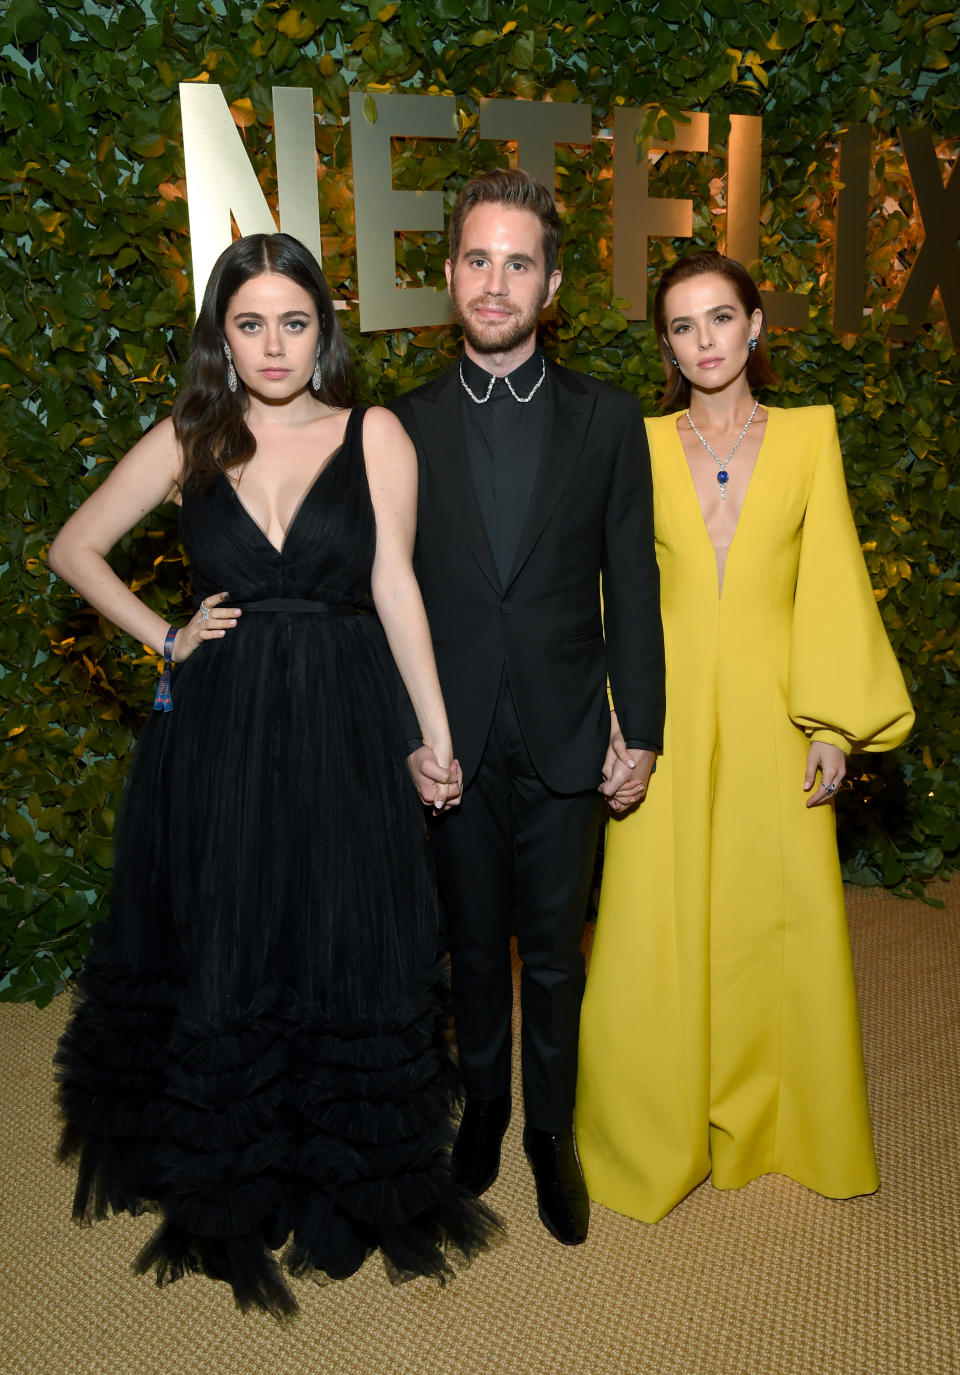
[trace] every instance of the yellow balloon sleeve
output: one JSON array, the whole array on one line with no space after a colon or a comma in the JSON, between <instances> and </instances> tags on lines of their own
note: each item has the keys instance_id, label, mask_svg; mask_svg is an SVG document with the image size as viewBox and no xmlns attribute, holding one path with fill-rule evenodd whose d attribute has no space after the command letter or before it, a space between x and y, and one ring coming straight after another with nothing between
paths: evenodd
<instances>
[{"instance_id":1,"label":"yellow balloon sleeve","mask_svg":"<svg viewBox=\"0 0 960 1375\"><path fill-rule=\"evenodd\" d=\"M835 418L830 407L820 407L819 447L814 466L802 534L789 661L788 710L791 719L814 738L855 750L880 751L894 748L906 739L914 719L902 674L889 643L870 582L848 500Z\"/></svg>"}]
</instances>

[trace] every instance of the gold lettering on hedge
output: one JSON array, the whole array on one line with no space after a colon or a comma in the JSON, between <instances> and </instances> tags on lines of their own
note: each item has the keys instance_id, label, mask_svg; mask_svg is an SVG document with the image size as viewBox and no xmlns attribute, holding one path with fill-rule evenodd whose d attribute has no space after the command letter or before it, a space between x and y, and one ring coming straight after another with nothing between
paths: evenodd
<instances>
[{"instance_id":1,"label":"gold lettering on hedge","mask_svg":"<svg viewBox=\"0 0 960 1375\"><path fill-rule=\"evenodd\" d=\"M590 145L592 141L592 113L590 105L575 103L483 98L480 102L479 131L481 138L518 143L517 166L528 172L553 194L555 186L555 148L557 144L577 144Z\"/></svg>"},{"instance_id":2,"label":"gold lettering on hedge","mask_svg":"<svg viewBox=\"0 0 960 1375\"><path fill-rule=\"evenodd\" d=\"M242 235L276 232L277 226L219 85L182 83L180 93L195 299L198 310L213 263L232 240L231 213ZM310 88L273 88L279 208L281 227L305 243L320 262L322 258L316 176L313 100Z\"/></svg>"},{"instance_id":3,"label":"gold lettering on hedge","mask_svg":"<svg viewBox=\"0 0 960 1375\"><path fill-rule=\"evenodd\" d=\"M761 199L761 152L762 120L760 116L731 115L727 155L727 217L725 253L748 267L759 260ZM807 323L809 311L806 297L798 293L775 291L760 291L768 326L802 327Z\"/></svg>"},{"instance_id":4,"label":"gold lettering on hedge","mask_svg":"<svg viewBox=\"0 0 960 1375\"><path fill-rule=\"evenodd\" d=\"M321 232L317 186L316 147L312 90L308 88L275 88L273 93L274 127L279 219L282 230L301 241L315 257L318 263L322 263Z\"/></svg>"},{"instance_id":5,"label":"gold lettering on hedge","mask_svg":"<svg viewBox=\"0 0 960 1375\"><path fill-rule=\"evenodd\" d=\"M688 199L669 199L649 196L649 148L705 152L709 149L709 116L704 113L688 113L689 123L678 126L672 140L654 138L639 144L636 138L646 113L643 109L619 106L614 113L614 161L613 294L631 303L624 313L627 319L644 320L647 316L647 240L652 237L691 237L693 230L693 202Z\"/></svg>"},{"instance_id":6,"label":"gold lettering on hedge","mask_svg":"<svg viewBox=\"0 0 960 1375\"><path fill-rule=\"evenodd\" d=\"M372 96L356 91L350 95L350 121L352 145L360 323L363 332L444 324L453 317L447 293L431 287L397 288L394 233L403 230L444 230L442 191L401 191L392 188L391 137L457 138L456 98L452 97L379 94ZM372 123L364 114L365 101L374 100L377 120Z\"/></svg>"},{"instance_id":7,"label":"gold lettering on hedge","mask_svg":"<svg viewBox=\"0 0 960 1375\"><path fill-rule=\"evenodd\" d=\"M840 151L838 169L839 188L837 198L836 237L833 283L833 304L832 323L835 332L858 333L862 328L866 279L867 227L869 212L869 158L871 134L869 125L852 125L840 133Z\"/></svg>"},{"instance_id":8,"label":"gold lettering on hedge","mask_svg":"<svg viewBox=\"0 0 960 1375\"><path fill-rule=\"evenodd\" d=\"M180 88L194 289L198 311L210 272L217 257L232 241L231 212L242 234L276 232L277 226L252 167L220 86L197 83L182 83Z\"/></svg>"},{"instance_id":9,"label":"gold lettering on hedge","mask_svg":"<svg viewBox=\"0 0 960 1375\"><path fill-rule=\"evenodd\" d=\"M398 289L394 235L403 229L444 230L442 192L393 190L390 159L391 137L457 138L456 99L442 96L377 95L354 92L350 95L360 326L364 332L447 323L453 316L445 290L427 286ZM209 83L183 83L180 90L195 296L200 302L213 262L232 239L231 214L242 233L274 232L277 227L220 87ZM960 162L944 183L931 130L900 132L924 235L896 309L907 323L889 326L893 338L912 339L921 327L931 297L938 291L952 341L960 340ZM628 301L627 318L646 318L647 240L655 236L684 237L692 234L692 202L650 196L647 149L639 149L635 138L645 113L620 106L614 111L614 293ZM869 128L854 125L841 133L834 270L833 329L855 333L861 328L867 266L867 223L869 212ZM280 227L301 239L322 262L312 92L309 88L274 88L273 97ZM519 164L552 187L556 143L591 143L591 107L548 101L483 100L479 127L483 137L517 141ZM761 198L761 118L732 115L727 155L725 251L751 267L759 258ZM810 305L804 293L762 292L769 326L804 326ZM667 141L651 139L648 148L707 151L708 115L698 112ZM373 101L374 121L364 118L365 102Z\"/></svg>"},{"instance_id":10,"label":"gold lettering on hedge","mask_svg":"<svg viewBox=\"0 0 960 1375\"><path fill-rule=\"evenodd\" d=\"M759 227L761 207L761 156L762 118L758 116L734 116L730 117L730 130L727 152L725 253L748 266L759 259Z\"/></svg>"},{"instance_id":11,"label":"gold lettering on hedge","mask_svg":"<svg viewBox=\"0 0 960 1375\"><path fill-rule=\"evenodd\" d=\"M944 186L933 140L928 129L900 130L900 138L925 235L896 308L896 313L907 316L906 325L891 325L890 333L896 339L912 339L921 327L927 306L934 292L938 290L952 342L956 345L960 336L960 272L958 268L958 238L960 227L960 162L956 162Z\"/></svg>"}]
</instances>

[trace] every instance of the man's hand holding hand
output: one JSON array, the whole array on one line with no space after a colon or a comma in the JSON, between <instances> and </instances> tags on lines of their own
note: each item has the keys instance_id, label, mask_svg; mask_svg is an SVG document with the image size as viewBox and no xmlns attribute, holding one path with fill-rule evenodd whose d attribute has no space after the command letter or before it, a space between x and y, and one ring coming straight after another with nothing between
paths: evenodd
<instances>
[{"instance_id":1,"label":"man's hand holding hand","mask_svg":"<svg viewBox=\"0 0 960 1375\"><path fill-rule=\"evenodd\" d=\"M610 741L602 771L604 780L598 789L606 799L613 813L622 813L638 803L645 797L656 759L655 751L627 748L614 713L611 713L611 730Z\"/></svg>"},{"instance_id":2,"label":"man's hand holding hand","mask_svg":"<svg viewBox=\"0 0 960 1375\"><path fill-rule=\"evenodd\" d=\"M414 785L423 804L432 808L435 815L451 806L459 805L462 792L462 777L458 761L454 759L448 768L439 763L431 746L424 744L407 757L407 763Z\"/></svg>"}]
</instances>

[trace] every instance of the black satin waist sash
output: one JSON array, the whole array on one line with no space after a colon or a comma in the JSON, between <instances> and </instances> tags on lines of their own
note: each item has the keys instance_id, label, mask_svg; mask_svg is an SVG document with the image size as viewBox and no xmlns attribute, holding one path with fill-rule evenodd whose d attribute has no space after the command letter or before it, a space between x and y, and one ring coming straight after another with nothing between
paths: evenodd
<instances>
[{"instance_id":1,"label":"black satin waist sash","mask_svg":"<svg viewBox=\"0 0 960 1375\"><path fill-rule=\"evenodd\" d=\"M237 604L245 612L284 612L303 613L327 616L340 616L362 614L370 614L368 609L357 605L342 603L332 603L307 599L287 598L278 597Z\"/></svg>"}]
</instances>

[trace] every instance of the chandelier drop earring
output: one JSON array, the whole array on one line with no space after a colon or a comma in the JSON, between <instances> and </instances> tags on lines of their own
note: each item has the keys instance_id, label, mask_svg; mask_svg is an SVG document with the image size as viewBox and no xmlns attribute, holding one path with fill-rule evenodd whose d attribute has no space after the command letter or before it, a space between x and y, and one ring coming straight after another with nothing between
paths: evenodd
<instances>
[{"instance_id":1,"label":"chandelier drop earring","mask_svg":"<svg viewBox=\"0 0 960 1375\"><path fill-rule=\"evenodd\" d=\"M238 379L233 360L232 352L228 343L224 342L224 353L227 360L227 386L231 393L236 393L238 386Z\"/></svg>"},{"instance_id":2,"label":"chandelier drop earring","mask_svg":"<svg viewBox=\"0 0 960 1375\"><path fill-rule=\"evenodd\" d=\"M320 391L322 380L322 373L320 361L320 350L318 349L314 370L312 375L311 382L312 389L316 392Z\"/></svg>"}]
</instances>

